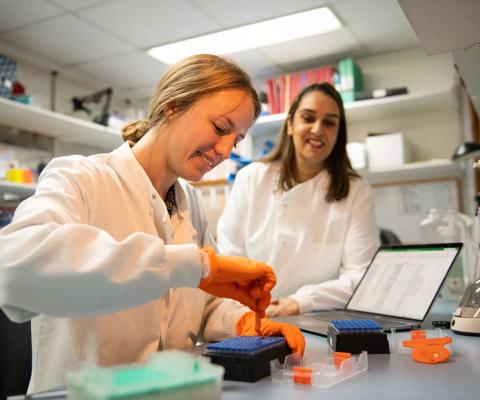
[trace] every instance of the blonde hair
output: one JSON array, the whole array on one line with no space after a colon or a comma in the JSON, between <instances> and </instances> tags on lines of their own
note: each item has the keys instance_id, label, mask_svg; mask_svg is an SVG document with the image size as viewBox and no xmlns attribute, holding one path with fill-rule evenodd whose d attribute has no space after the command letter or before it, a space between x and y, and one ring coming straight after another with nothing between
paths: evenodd
<instances>
[{"instance_id":1,"label":"blonde hair","mask_svg":"<svg viewBox=\"0 0 480 400\"><path fill-rule=\"evenodd\" d=\"M181 113L187 110L203 96L230 89L241 89L251 96L254 109L254 119L259 117L261 109L260 100L248 74L240 67L231 61L218 56L207 54L199 54L184 59L170 67L158 83L150 103L148 119L131 122L122 128L123 139L135 142L139 140L153 127L165 121L165 111L168 106L175 108L175 112Z\"/></svg>"}]
</instances>

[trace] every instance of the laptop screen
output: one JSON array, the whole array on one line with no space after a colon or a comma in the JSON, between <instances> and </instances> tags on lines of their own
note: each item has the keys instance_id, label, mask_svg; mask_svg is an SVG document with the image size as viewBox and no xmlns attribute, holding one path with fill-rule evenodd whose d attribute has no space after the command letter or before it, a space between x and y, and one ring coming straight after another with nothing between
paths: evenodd
<instances>
[{"instance_id":1,"label":"laptop screen","mask_svg":"<svg viewBox=\"0 0 480 400\"><path fill-rule=\"evenodd\" d=\"M367 312L405 318L419 320L424 319L462 245L460 242L453 244L420 245L402 246L384 246L379 249L347 305L347 310Z\"/></svg>"}]
</instances>

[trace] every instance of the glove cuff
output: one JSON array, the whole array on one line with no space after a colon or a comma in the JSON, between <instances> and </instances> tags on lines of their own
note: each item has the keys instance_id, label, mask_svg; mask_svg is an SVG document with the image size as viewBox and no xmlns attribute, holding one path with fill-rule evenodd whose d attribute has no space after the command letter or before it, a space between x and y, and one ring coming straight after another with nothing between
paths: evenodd
<instances>
[{"instance_id":1,"label":"glove cuff","mask_svg":"<svg viewBox=\"0 0 480 400\"><path fill-rule=\"evenodd\" d=\"M208 263L208 273L205 275L203 275L204 269L204 262L203 256L201 256L202 270L202 278L200 283L199 288L203 289L211 284L211 281L213 281L213 277L217 269L216 254L214 249L210 247L204 247L200 250L207 255L208 260L204 260Z\"/></svg>"},{"instance_id":2,"label":"glove cuff","mask_svg":"<svg viewBox=\"0 0 480 400\"><path fill-rule=\"evenodd\" d=\"M209 275L210 271L210 265L209 256L204 250L200 250L201 265L202 273L202 279L207 277Z\"/></svg>"},{"instance_id":3,"label":"glove cuff","mask_svg":"<svg viewBox=\"0 0 480 400\"><path fill-rule=\"evenodd\" d=\"M248 336L248 332L251 328L250 324L251 325L253 326L252 321L255 321L255 312L251 311L249 311L242 315L240 319L237 322L236 327L236 331L238 336Z\"/></svg>"}]
</instances>

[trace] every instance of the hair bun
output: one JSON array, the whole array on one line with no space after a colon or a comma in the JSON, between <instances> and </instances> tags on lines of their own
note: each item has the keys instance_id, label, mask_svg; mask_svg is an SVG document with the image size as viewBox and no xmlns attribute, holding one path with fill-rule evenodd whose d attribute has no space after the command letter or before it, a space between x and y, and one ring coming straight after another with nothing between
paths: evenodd
<instances>
[{"instance_id":1,"label":"hair bun","mask_svg":"<svg viewBox=\"0 0 480 400\"><path fill-rule=\"evenodd\" d=\"M129 123L124 126L121 131L122 136L124 141L128 141L137 142L144 136L149 129L149 122L145 120L138 120Z\"/></svg>"}]
</instances>

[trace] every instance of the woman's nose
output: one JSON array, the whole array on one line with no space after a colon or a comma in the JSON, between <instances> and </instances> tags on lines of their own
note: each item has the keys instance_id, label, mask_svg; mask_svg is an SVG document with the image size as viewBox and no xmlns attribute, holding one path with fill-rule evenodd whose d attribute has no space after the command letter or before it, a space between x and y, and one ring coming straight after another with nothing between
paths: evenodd
<instances>
[{"instance_id":1,"label":"woman's nose","mask_svg":"<svg viewBox=\"0 0 480 400\"><path fill-rule=\"evenodd\" d=\"M219 137L219 138L215 146L215 151L224 159L228 158L235 144L236 139L234 134L229 134Z\"/></svg>"},{"instance_id":2,"label":"woman's nose","mask_svg":"<svg viewBox=\"0 0 480 400\"><path fill-rule=\"evenodd\" d=\"M321 122L319 119L312 124L311 131L313 133L317 133L317 134L321 132Z\"/></svg>"}]
</instances>

